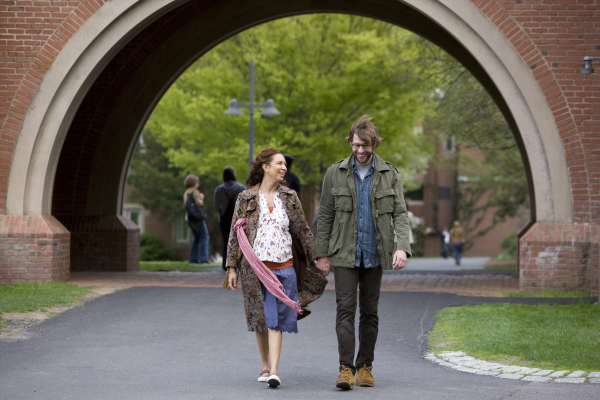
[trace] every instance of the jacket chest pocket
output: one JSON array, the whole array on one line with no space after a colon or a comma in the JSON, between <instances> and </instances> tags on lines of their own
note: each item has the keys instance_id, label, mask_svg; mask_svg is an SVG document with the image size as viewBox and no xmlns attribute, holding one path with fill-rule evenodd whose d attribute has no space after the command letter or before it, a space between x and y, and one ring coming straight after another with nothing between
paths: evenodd
<instances>
[{"instance_id":1,"label":"jacket chest pocket","mask_svg":"<svg viewBox=\"0 0 600 400\"><path fill-rule=\"evenodd\" d=\"M334 197L334 210L336 211L336 215L339 214L350 214L353 210L353 203L352 196L351 192L349 188L335 188L335 187L331 189L331 192Z\"/></svg>"},{"instance_id":2,"label":"jacket chest pocket","mask_svg":"<svg viewBox=\"0 0 600 400\"><path fill-rule=\"evenodd\" d=\"M394 208L394 203L395 193L393 189L386 189L388 190L383 190L375 193L376 205L376 209L379 214L393 213Z\"/></svg>"}]
</instances>

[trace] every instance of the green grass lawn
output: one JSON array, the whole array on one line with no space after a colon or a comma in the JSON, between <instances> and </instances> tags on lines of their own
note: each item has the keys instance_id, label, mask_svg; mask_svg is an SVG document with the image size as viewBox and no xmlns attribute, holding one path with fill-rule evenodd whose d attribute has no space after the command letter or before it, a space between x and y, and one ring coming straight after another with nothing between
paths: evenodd
<instances>
[{"instance_id":1,"label":"green grass lawn","mask_svg":"<svg viewBox=\"0 0 600 400\"><path fill-rule=\"evenodd\" d=\"M222 263L213 263L197 265L191 265L187 262L173 261L140 261L140 270L149 271L173 271L177 270L184 271L199 271L207 269L221 268Z\"/></svg>"},{"instance_id":2,"label":"green grass lawn","mask_svg":"<svg viewBox=\"0 0 600 400\"><path fill-rule=\"evenodd\" d=\"M576 304L562 305L547 305L492 304L473 306L450 307L440 310L436 313L437 322L429 337L429 344L433 352L437 354L442 351L459 350L477 358L499 362L507 362L534 367L557 370L571 370L600 371L600 305L581 302Z\"/></svg>"},{"instance_id":3,"label":"green grass lawn","mask_svg":"<svg viewBox=\"0 0 600 400\"><path fill-rule=\"evenodd\" d=\"M11 312L29 312L51 307L55 305L67 305L71 304L81 297L91 292L95 287L81 287L66 283L58 282L38 283L34 282L4 286L0 286L0 313Z\"/></svg>"}]
</instances>

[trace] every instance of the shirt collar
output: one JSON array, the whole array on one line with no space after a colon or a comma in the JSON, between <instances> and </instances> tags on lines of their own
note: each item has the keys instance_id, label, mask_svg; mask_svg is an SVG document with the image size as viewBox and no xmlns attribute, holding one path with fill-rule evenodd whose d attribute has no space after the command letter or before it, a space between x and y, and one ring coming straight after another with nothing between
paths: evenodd
<instances>
[{"instance_id":1,"label":"shirt collar","mask_svg":"<svg viewBox=\"0 0 600 400\"><path fill-rule=\"evenodd\" d=\"M374 170L374 166L375 158L374 154L372 152L372 161L370 167L373 171ZM352 155L351 158L353 169L356 170L356 166L355 159L354 155Z\"/></svg>"}]
</instances>

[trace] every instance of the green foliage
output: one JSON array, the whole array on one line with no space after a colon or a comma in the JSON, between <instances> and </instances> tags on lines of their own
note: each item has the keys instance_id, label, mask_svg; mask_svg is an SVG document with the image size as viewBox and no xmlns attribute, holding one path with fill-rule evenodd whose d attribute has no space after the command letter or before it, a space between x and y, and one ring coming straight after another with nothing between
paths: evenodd
<instances>
[{"instance_id":1,"label":"green foliage","mask_svg":"<svg viewBox=\"0 0 600 400\"><path fill-rule=\"evenodd\" d=\"M67 283L57 282L42 283L34 282L4 286L0 286L0 314L6 312L26 312L35 311L44 308L49 308L58 305L67 305L71 304L81 297L92 291L95 287L81 287Z\"/></svg>"},{"instance_id":2,"label":"green foliage","mask_svg":"<svg viewBox=\"0 0 600 400\"><path fill-rule=\"evenodd\" d=\"M173 221L184 212L182 208L184 187L183 183L185 176L181 169L169 165L169 161L164 154L166 150L156 139L151 132L145 131L133 154L130 166L130 172L126 181L135 188L127 200L140 203L147 209L164 217L171 221Z\"/></svg>"},{"instance_id":3,"label":"green foliage","mask_svg":"<svg viewBox=\"0 0 600 400\"><path fill-rule=\"evenodd\" d=\"M140 234L140 261L164 261L175 260L176 258L175 254L171 248L167 246L164 242L157 237L149 233Z\"/></svg>"},{"instance_id":4,"label":"green foliage","mask_svg":"<svg viewBox=\"0 0 600 400\"><path fill-rule=\"evenodd\" d=\"M600 342L600 309L597 304L581 303L566 305L547 305L493 304L444 308L436 313L437 322L430 336L430 345L434 352L449 350L462 350L471 356L487 360L500 361L508 359L513 360L517 363L529 362L528 366L556 370L575 370L596 371L600 370L600 354L597 347Z\"/></svg>"},{"instance_id":5,"label":"green foliage","mask_svg":"<svg viewBox=\"0 0 600 400\"><path fill-rule=\"evenodd\" d=\"M512 258L516 258L518 250L518 237L517 233L512 233L504 237L500 245L500 248L509 254Z\"/></svg>"},{"instance_id":6,"label":"green foliage","mask_svg":"<svg viewBox=\"0 0 600 400\"><path fill-rule=\"evenodd\" d=\"M263 104L267 98L273 98L282 115L270 118L255 117L255 150L270 146L295 155L294 171L306 185L321 183L325 167L350 154L350 148L345 139L352 123L364 114L372 115L384 140L377 153L400 168L408 188L411 184L413 172L421 170L427 165L427 150L421 134L415 130L416 122L423 116L422 82L416 77L420 67L407 61L417 56L412 45L415 35L386 23L356 16L329 14L314 14L276 20L245 31L220 44L197 61L174 83L157 106L147 125L163 146L169 149L166 153L171 165L185 172L220 174L224 165L233 165L241 178L247 174L248 135L249 114L237 118L223 114L232 96L242 103L249 102L249 60L254 59L256 66L256 101Z\"/></svg>"},{"instance_id":7,"label":"green foliage","mask_svg":"<svg viewBox=\"0 0 600 400\"><path fill-rule=\"evenodd\" d=\"M140 203L147 209L173 222L182 218L185 212L183 208L183 194L185 190L183 183L186 173L180 168L171 166L168 159L165 155L167 148L157 141L154 134L146 129L143 134L142 138L134 150L127 181L134 188L127 201ZM204 207L207 213L207 218L206 222L210 237L209 246L210 255L222 250L220 239L221 235L218 226L218 216L213 206L214 199L213 194L215 188L222 182L211 174L199 175L199 190L205 194L204 201ZM197 171L190 172L198 176Z\"/></svg>"},{"instance_id":8,"label":"green foliage","mask_svg":"<svg viewBox=\"0 0 600 400\"><path fill-rule=\"evenodd\" d=\"M422 58L430 62L432 75L430 81L435 88L431 97L432 107L428 109L426 128L433 133L436 141L453 140L457 151L435 159L438 170L456 168L462 175L455 185L455 209L453 219L460 220L467 237L465 250L471 246L473 238L484 235L498 223L509 217L514 217L519 209L529 206L529 190L522 158L511 130L504 117L492 98L483 87L468 71L449 55L430 43L422 41L420 52ZM491 224L485 225L485 216L489 209L493 212Z\"/></svg>"}]
</instances>

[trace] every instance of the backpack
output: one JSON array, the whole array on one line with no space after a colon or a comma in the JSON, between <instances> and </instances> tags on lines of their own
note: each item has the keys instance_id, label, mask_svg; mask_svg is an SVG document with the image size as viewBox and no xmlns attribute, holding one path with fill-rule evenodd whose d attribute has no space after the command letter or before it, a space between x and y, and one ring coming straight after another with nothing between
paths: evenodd
<instances>
[{"instance_id":1,"label":"backpack","mask_svg":"<svg viewBox=\"0 0 600 400\"><path fill-rule=\"evenodd\" d=\"M207 218L206 212L203 207L197 205L193 196L194 190L188 194L186 201L186 207L188 218L189 223L199 223Z\"/></svg>"}]
</instances>

